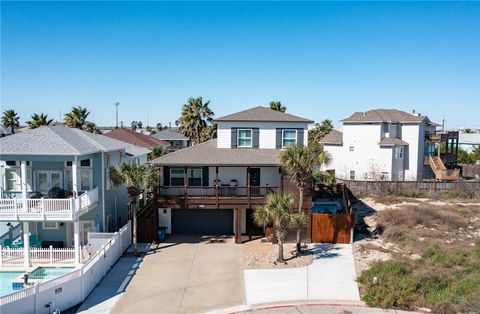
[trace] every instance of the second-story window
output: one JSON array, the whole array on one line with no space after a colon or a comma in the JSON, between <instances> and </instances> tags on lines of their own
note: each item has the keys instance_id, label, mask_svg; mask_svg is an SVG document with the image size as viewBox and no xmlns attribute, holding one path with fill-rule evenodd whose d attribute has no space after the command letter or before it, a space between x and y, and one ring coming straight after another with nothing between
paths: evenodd
<instances>
[{"instance_id":1,"label":"second-story window","mask_svg":"<svg viewBox=\"0 0 480 314\"><path fill-rule=\"evenodd\" d=\"M238 129L238 138L237 147L252 147L252 130L250 129Z\"/></svg>"},{"instance_id":2,"label":"second-story window","mask_svg":"<svg viewBox=\"0 0 480 314\"><path fill-rule=\"evenodd\" d=\"M350 146L349 149L350 152L354 152L354 146Z\"/></svg>"},{"instance_id":3,"label":"second-story window","mask_svg":"<svg viewBox=\"0 0 480 314\"><path fill-rule=\"evenodd\" d=\"M171 168L170 171L170 185L173 186L184 186L184 169L182 168Z\"/></svg>"},{"instance_id":4,"label":"second-story window","mask_svg":"<svg viewBox=\"0 0 480 314\"><path fill-rule=\"evenodd\" d=\"M283 130L282 131L282 147L285 147L289 145L295 145L297 142L297 130L289 129L285 129Z\"/></svg>"},{"instance_id":5,"label":"second-story window","mask_svg":"<svg viewBox=\"0 0 480 314\"><path fill-rule=\"evenodd\" d=\"M188 185L191 186L202 186L202 169L188 169Z\"/></svg>"}]
</instances>

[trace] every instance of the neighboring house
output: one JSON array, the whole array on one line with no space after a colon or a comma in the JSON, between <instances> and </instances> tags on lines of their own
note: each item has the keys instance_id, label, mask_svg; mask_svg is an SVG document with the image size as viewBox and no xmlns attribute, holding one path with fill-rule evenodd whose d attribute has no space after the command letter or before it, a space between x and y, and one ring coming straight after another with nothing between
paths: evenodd
<instances>
[{"instance_id":1,"label":"neighboring house","mask_svg":"<svg viewBox=\"0 0 480 314\"><path fill-rule=\"evenodd\" d=\"M190 140L178 131L179 130L169 128L155 133L150 136L160 140L169 142L171 146L167 149L170 151L175 151L189 146L190 144Z\"/></svg>"},{"instance_id":2,"label":"neighboring house","mask_svg":"<svg viewBox=\"0 0 480 314\"><path fill-rule=\"evenodd\" d=\"M128 221L127 203L128 199L125 187L114 188L109 179L110 168L125 159L125 150L128 145L123 142L103 136L76 129L59 126L45 126L36 129L0 138L1 189L0 202L0 222L10 222L15 229L20 224L24 234L31 234L36 241L35 245L47 247L51 245L57 247L75 248L76 260L79 261L80 247L86 245L88 240L87 231L113 232ZM48 192L53 188L65 189L65 195L49 196Z\"/></svg>"},{"instance_id":3,"label":"neighboring house","mask_svg":"<svg viewBox=\"0 0 480 314\"><path fill-rule=\"evenodd\" d=\"M340 120L343 124L342 131L334 130L325 136L321 141L325 149L330 154L332 161L327 165L322 167L322 170L331 171L338 178L352 180L397 180L404 181L419 180L432 177L433 173L430 168L429 156L436 156L438 152L438 143L450 143L444 146L448 149L440 153L441 159L447 167L456 167L456 147L458 147L458 132L446 132L442 135L436 132L437 124L430 121L428 117L415 113L409 113L393 109L377 109L364 112L356 112L346 119Z\"/></svg>"},{"instance_id":4,"label":"neighboring house","mask_svg":"<svg viewBox=\"0 0 480 314\"><path fill-rule=\"evenodd\" d=\"M135 163L140 164L146 164L148 160L148 155L151 151L149 149L134 145L129 145L131 146L126 147L125 151L127 159L128 160Z\"/></svg>"},{"instance_id":5,"label":"neighboring house","mask_svg":"<svg viewBox=\"0 0 480 314\"><path fill-rule=\"evenodd\" d=\"M460 133L459 134L459 147L470 153L477 148L480 147L480 132L474 133L468 133L462 132Z\"/></svg>"},{"instance_id":6,"label":"neighboring house","mask_svg":"<svg viewBox=\"0 0 480 314\"><path fill-rule=\"evenodd\" d=\"M159 218L160 224L168 227L167 232L180 233L213 234L235 234L236 242L240 242L241 234L262 234L263 230L253 225L252 214L254 207L266 204L266 195L272 192L291 191L296 193L296 189L286 177L277 158L281 149L290 144L307 145L307 129L313 124L311 120L261 107L254 108L216 119L218 126L218 138L159 157L150 163L160 168L163 176L158 193ZM311 197L305 197L304 209L311 209Z\"/></svg>"},{"instance_id":7,"label":"neighboring house","mask_svg":"<svg viewBox=\"0 0 480 314\"><path fill-rule=\"evenodd\" d=\"M169 142L157 139L142 133L136 132L132 130L124 128L117 128L103 135L132 145L138 146L149 149L152 149L159 146L165 147L166 149L170 146Z\"/></svg>"}]
</instances>

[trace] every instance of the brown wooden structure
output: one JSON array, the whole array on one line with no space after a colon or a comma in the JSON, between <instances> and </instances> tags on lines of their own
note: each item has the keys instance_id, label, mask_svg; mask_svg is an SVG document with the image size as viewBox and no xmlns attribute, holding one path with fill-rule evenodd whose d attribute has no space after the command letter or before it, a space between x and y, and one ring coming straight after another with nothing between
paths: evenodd
<instances>
[{"instance_id":1,"label":"brown wooden structure","mask_svg":"<svg viewBox=\"0 0 480 314\"><path fill-rule=\"evenodd\" d=\"M314 194L316 198L340 201L346 210L346 213L338 214L316 213L311 213L311 238L312 242L340 243L345 244L351 243L353 239L354 218L352 208L349 191L345 184L338 184L334 185L321 185L316 188Z\"/></svg>"}]
</instances>

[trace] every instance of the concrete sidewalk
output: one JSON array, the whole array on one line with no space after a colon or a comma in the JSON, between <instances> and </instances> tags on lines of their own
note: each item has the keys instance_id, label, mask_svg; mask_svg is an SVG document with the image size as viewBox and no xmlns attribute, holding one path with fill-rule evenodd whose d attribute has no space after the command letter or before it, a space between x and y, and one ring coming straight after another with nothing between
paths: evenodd
<instances>
[{"instance_id":1,"label":"concrete sidewalk","mask_svg":"<svg viewBox=\"0 0 480 314\"><path fill-rule=\"evenodd\" d=\"M357 284L355 280L356 276L352 248L351 244L313 244L314 262L310 265L305 267L285 269L250 269L244 271L247 304L265 304L277 302L284 302L295 301L306 302L317 300L341 300L356 301L360 302L360 297Z\"/></svg>"}]
</instances>

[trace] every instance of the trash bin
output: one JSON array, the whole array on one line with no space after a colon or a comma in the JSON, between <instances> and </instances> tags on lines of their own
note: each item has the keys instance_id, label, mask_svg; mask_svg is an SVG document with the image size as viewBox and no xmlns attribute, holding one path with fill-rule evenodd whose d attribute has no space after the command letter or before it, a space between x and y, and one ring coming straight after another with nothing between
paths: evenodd
<instances>
[{"instance_id":1,"label":"trash bin","mask_svg":"<svg viewBox=\"0 0 480 314\"><path fill-rule=\"evenodd\" d=\"M167 227L161 226L162 227L158 227L157 233L158 237L158 240L160 243L165 241L166 237L166 233Z\"/></svg>"}]
</instances>

